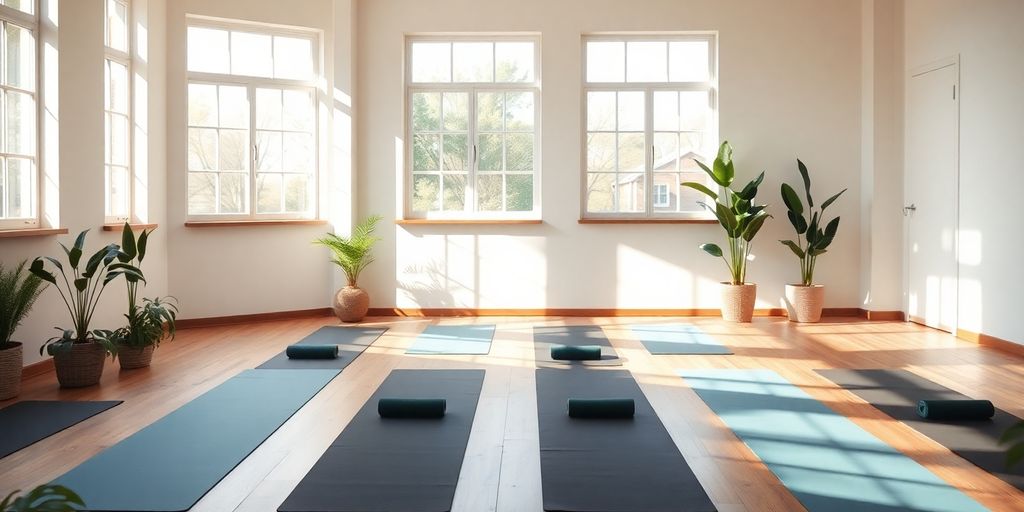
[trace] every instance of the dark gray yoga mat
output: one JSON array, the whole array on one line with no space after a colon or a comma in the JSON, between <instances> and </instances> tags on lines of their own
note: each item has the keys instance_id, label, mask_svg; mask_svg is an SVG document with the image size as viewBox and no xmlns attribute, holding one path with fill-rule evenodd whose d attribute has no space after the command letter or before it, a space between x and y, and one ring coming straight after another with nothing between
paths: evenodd
<instances>
[{"instance_id":1,"label":"dark gray yoga mat","mask_svg":"<svg viewBox=\"0 0 1024 512\"><path fill-rule=\"evenodd\" d=\"M3 433L0 437L0 459L11 454L122 403L122 401L20 401L0 410L0 429Z\"/></svg>"},{"instance_id":2,"label":"dark gray yoga mat","mask_svg":"<svg viewBox=\"0 0 1024 512\"><path fill-rule=\"evenodd\" d=\"M917 413L918 400L965 400L969 397L905 370L870 369L866 370L852 370L836 369L816 371L821 375L841 386L895 419L901 421L977 466L1018 488L1024 490L1024 466L1018 465L1010 469L1006 467L1006 446L999 443L1000 436L1011 426L1022 420L1017 417L998 409L991 420L942 421L921 419Z\"/></svg>"},{"instance_id":3,"label":"dark gray yoga mat","mask_svg":"<svg viewBox=\"0 0 1024 512\"><path fill-rule=\"evenodd\" d=\"M178 512L189 509L340 372L336 370L246 370L81 464L54 481L72 489L82 497L90 511Z\"/></svg>"},{"instance_id":4,"label":"dark gray yoga mat","mask_svg":"<svg viewBox=\"0 0 1024 512\"><path fill-rule=\"evenodd\" d=\"M279 508L279 512L321 512L448 511L451 507L485 374L484 370L394 370L390 374ZM378 399L383 398L445 398L448 410L443 418L423 419L384 419L377 414Z\"/></svg>"},{"instance_id":5,"label":"dark gray yoga mat","mask_svg":"<svg viewBox=\"0 0 1024 512\"><path fill-rule=\"evenodd\" d=\"M564 368L574 366L621 366L622 362L599 326L593 325L534 327L535 362L536 366L544 368ZM581 346L586 345L596 345L602 347L602 360L575 361L555 360L551 358L550 350L553 345Z\"/></svg>"},{"instance_id":6,"label":"dark gray yoga mat","mask_svg":"<svg viewBox=\"0 0 1024 512\"><path fill-rule=\"evenodd\" d=\"M536 369L536 380L544 511L652 512L685 511L699 512L716 510L660 420L629 372L624 370L552 369ZM567 399L571 398L632 398L635 402L635 416L630 419L574 419L567 416Z\"/></svg>"},{"instance_id":7,"label":"dark gray yoga mat","mask_svg":"<svg viewBox=\"0 0 1024 512\"><path fill-rule=\"evenodd\" d=\"M297 344L327 345L332 344L339 345L339 356L334 359L289 359L284 351L258 366L257 369L344 369L369 346L377 340L387 329L383 328L369 328L330 326L324 326L301 340Z\"/></svg>"}]
</instances>

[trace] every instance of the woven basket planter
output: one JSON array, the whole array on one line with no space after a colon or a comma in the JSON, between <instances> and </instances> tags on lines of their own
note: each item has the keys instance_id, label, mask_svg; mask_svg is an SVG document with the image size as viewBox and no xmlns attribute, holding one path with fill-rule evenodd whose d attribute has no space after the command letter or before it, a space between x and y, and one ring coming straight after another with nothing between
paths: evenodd
<instances>
[{"instance_id":1,"label":"woven basket planter","mask_svg":"<svg viewBox=\"0 0 1024 512\"><path fill-rule=\"evenodd\" d=\"M739 285L734 285L728 282L721 282L721 297L722 301L721 310L723 319L732 322L751 322L753 314L756 297L756 284L746 283Z\"/></svg>"},{"instance_id":2,"label":"woven basket planter","mask_svg":"<svg viewBox=\"0 0 1024 512\"><path fill-rule=\"evenodd\" d=\"M786 303L788 307L790 320L803 323L813 323L820 321L824 300L824 285L814 285L808 286L787 284L785 288Z\"/></svg>"},{"instance_id":3,"label":"woven basket planter","mask_svg":"<svg viewBox=\"0 0 1024 512\"><path fill-rule=\"evenodd\" d=\"M23 364L23 351L22 344L17 342L11 342L11 346L0 350L0 400L6 400L17 396L20 390Z\"/></svg>"},{"instance_id":4,"label":"woven basket planter","mask_svg":"<svg viewBox=\"0 0 1024 512\"><path fill-rule=\"evenodd\" d=\"M369 308L369 294L364 290L356 286L345 286L338 291L334 299L333 310L340 320L344 322L360 322L366 315Z\"/></svg>"},{"instance_id":5,"label":"woven basket planter","mask_svg":"<svg viewBox=\"0 0 1024 512\"><path fill-rule=\"evenodd\" d=\"M70 349L57 350L53 356L56 373L61 388L73 388L91 386L97 384L101 378L106 357L106 351L102 345L94 342L72 344Z\"/></svg>"},{"instance_id":6,"label":"woven basket planter","mask_svg":"<svg viewBox=\"0 0 1024 512\"><path fill-rule=\"evenodd\" d=\"M142 347L119 346L117 355L121 370L127 370L141 368L150 366L152 361L155 345L149 345Z\"/></svg>"}]
</instances>

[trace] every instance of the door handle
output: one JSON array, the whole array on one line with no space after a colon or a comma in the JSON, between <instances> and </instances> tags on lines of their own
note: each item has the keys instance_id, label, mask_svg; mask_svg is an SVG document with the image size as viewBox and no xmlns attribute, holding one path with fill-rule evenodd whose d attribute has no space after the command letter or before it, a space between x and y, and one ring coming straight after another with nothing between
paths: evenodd
<instances>
[{"instance_id":1,"label":"door handle","mask_svg":"<svg viewBox=\"0 0 1024 512\"><path fill-rule=\"evenodd\" d=\"M903 213L905 217L909 216L910 215L916 211L916 205L912 203L908 206L903 207Z\"/></svg>"}]
</instances>

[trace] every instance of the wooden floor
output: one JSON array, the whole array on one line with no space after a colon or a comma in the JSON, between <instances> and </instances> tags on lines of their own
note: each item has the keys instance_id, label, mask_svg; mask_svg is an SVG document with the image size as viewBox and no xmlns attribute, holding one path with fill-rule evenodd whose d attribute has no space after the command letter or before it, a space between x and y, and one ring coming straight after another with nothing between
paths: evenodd
<instances>
[{"instance_id":1,"label":"wooden floor","mask_svg":"<svg viewBox=\"0 0 1024 512\"><path fill-rule=\"evenodd\" d=\"M799 511L800 504L673 371L679 368L766 368L775 370L818 399L920 463L994 511L1024 510L1024 494L818 376L813 370L827 368L905 368L967 395L990 398L999 407L1024 417L1024 358L957 340L947 334L903 322L869 322L857 319L828 319L817 325L797 325L780 318L758 318L750 325L736 325L709 318L689 319L731 346L735 356L652 356L620 325L662 321L666 318L603 318L493 317L430 319L371 318L367 324L391 329L198 503L193 511L274 511L393 368L486 368L487 373L454 503L454 510L475 512L494 510L519 512L541 510L541 496L532 335L534 325L601 324L715 504L722 511ZM19 399L121 399L125 403L0 461L0 494L46 482L216 386L243 369L252 368L319 327L337 322L328 317L181 330L177 339L160 347L151 369L120 372L109 362L100 387L60 391L51 373L27 381ZM485 356L408 356L403 353L419 331L430 324L492 323L498 325L490 354Z\"/></svg>"}]
</instances>

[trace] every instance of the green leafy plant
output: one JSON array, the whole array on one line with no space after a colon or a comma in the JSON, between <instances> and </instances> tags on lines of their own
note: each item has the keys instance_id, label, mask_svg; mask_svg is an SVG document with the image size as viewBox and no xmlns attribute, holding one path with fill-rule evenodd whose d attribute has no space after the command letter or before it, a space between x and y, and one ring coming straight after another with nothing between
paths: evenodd
<instances>
[{"instance_id":1,"label":"green leafy plant","mask_svg":"<svg viewBox=\"0 0 1024 512\"><path fill-rule=\"evenodd\" d=\"M1008 428L1001 438L1000 443L1010 445L1006 453L1006 465L1008 469L1018 465L1024 458L1024 420Z\"/></svg>"},{"instance_id":2,"label":"green leafy plant","mask_svg":"<svg viewBox=\"0 0 1024 512\"><path fill-rule=\"evenodd\" d=\"M143 273L136 267L124 261L115 261L123 258L124 254L117 244L110 244L99 250L86 260L81 268L84 245L88 229L79 234L71 248L61 244L67 258L66 266L53 257L36 257L29 268L31 273L54 286L59 292L69 312L73 326L69 329L55 328L63 334L48 340L40 348L40 354L47 350L51 355L62 350L69 350L74 343L98 342L112 355L116 354L116 346L102 332L90 331L91 322L100 299L107 285L120 276L129 276L144 281ZM47 270L45 262L52 264L62 277L59 282L56 274Z\"/></svg>"},{"instance_id":3,"label":"green leafy plant","mask_svg":"<svg viewBox=\"0 0 1024 512\"><path fill-rule=\"evenodd\" d=\"M81 497L66 487L58 485L47 484L36 487L23 496L16 496L19 490L9 493L0 504L0 511L5 512L70 512L79 510L86 505Z\"/></svg>"},{"instance_id":4,"label":"green leafy plant","mask_svg":"<svg viewBox=\"0 0 1024 512\"><path fill-rule=\"evenodd\" d=\"M842 190L822 203L817 211L814 210L814 205L810 190L810 180L808 171L803 162L797 159L798 169L802 177L807 205L806 211L803 203L792 186L786 183L781 184L781 196L788 210L787 215L797 234L797 240L779 240L785 245L800 259L801 285L808 286L813 284L814 270L818 256L825 253L833 241L839 225L840 217L835 217L825 225L824 216L825 210L839 198L847 189ZM825 228L820 227L824 224Z\"/></svg>"},{"instance_id":5,"label":"green leafy plant","mask_svg":"<svg viewBox=\"0 0 1024 512\"><path fill-rule=\"evenodd\" d=\"M379 239L373 235L377 224L381 220L381 216L373 215L354 227L352 235L348 237L344 237L331 233L329 233L313 242L327 247L332 251L332 261L342 269L347 278L349 286L356 286L359 274L373 261L371 251L374 245Z\"/></svg>"},{"instance_id":6,"label":"green leafy plant","mask_svg":"<svg viewBox=\"0 0 1024 512\"><path fill-rule=\"evenodd\" d=\"M25 270L26 262L22 261L12 269L8 269L0 262L0 349L9 348L15 331L32 307L46 285L43 280Z\"/></svg>"},{"instance_id":7,"label":"green leafy plant","mask_svg":"<svg viewBox=\"0 0 1024 512\"><path fill-rule=\"evenodd\" d=\"M733 150L729 142L725 141L721 145L711 168L699 161L694 160L712 180L724 190L720 195L703 184L695 182L685 182L681 185L695 189L711 199L711 203L699 203L714 214L726 233L728 242L728 257L726 257L721 247L713 243L702 244L699 248L710 255L724 260L731 274L731 283L737 285L745 283L747 266L753 240L767 219L772 216L765 211L768 205L755 205L754 201L759 187L765 176L763 172L739 191L733 190L731 186L735 178L735 169L732 157Z\"/></svg>"}]
</instances>

